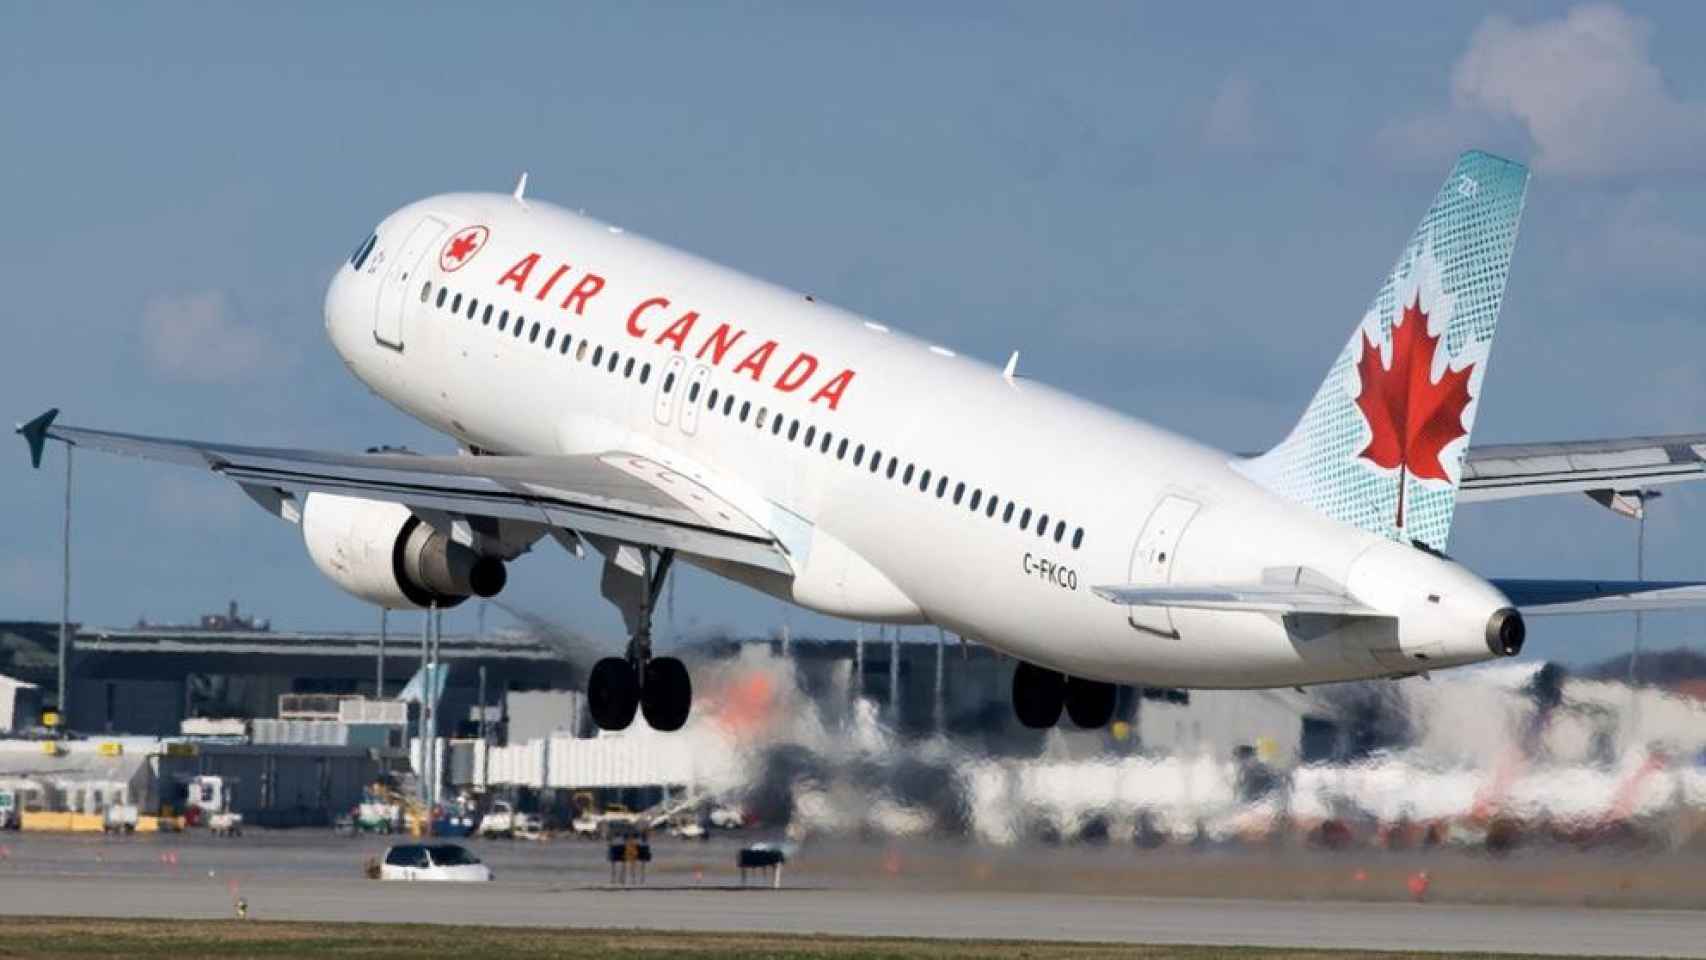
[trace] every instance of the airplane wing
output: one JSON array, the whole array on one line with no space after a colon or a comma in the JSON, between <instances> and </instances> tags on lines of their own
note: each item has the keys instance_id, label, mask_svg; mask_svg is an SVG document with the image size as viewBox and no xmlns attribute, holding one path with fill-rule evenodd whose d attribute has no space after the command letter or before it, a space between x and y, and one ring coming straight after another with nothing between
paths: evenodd
<instances>
[{"instance_id":1,"label":"airplane wing","mask_svg":"<svg viewBox=\"0 0 1706 960\"><path fill-rule=\"evenodd\" d=\"M1237 584L1115 585L1092 587L1095 594L1116 604L1131 606L1157 606L1232 611L1327 614L1345 616L1380 616L1379 612L1363 605L1344 593L1306 585L1255 583Z\"/></svg>"},{"instance_id":2,"label":"airplane wing","mask_svg":"<svg viewBox=\"0 0 1706 960\"><path fill-rule=\"evenodd\" d=\"M1472 446L1466 454L1457 502L1489 501L1570 492L1610 492L1706 478L1706 433L1586 441L1482 446Z\"/></svg>"},{"instance_id":3,"label":"airplane wing","mask_svg":"<svg viewBox=\"0 0 1706 960\"><path fill-rule=\"evenodd\" d=\"M1529 615L1645 612L1706 607L1706 582L1556 580L1491 579L1491 583L1509 597L1521 612Z\"/></svg>"},{"instance_id":4,"label":"airplane wing","mask_svg":"<svg viewBox=\"0 0 1706 960\"><path fill-rule=\"evenodd\" d=\"M782 543L760 524L694 479L639 455L618 451L595 455L549 456L430 456L393 452L357 454L233 445L151 437L55 425L55 409L17 428L29 443L33 463L38 466L46 439L60 440L74 446L211 470L238 483L251 498L288 521L300 518L300 495L315 491L401 503L418 510L533 522L630 543L741 563L789 574L793 571Z\"/></svg>"}]
</instances>

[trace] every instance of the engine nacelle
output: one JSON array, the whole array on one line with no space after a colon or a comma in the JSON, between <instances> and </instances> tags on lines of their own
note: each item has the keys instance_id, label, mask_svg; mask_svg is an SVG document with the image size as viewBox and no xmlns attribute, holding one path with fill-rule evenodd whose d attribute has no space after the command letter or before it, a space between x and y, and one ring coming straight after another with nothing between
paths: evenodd
<instances>
[{"instance_id":1,"label":"engine nacelle","mask_svg":"<svg viewBox=\"0 0 1706 960\"><path fill-rule=\"evenodd\" d=\"M387 608L426 608L436 603L440 608L454 606L471 595L490 598L500 592L508 578L502 560L481 555L432 528L401 504L314 492L306 496L300 522L307 551L317 568L339 587L360 598Z\"/></svg>"}]
</instances>

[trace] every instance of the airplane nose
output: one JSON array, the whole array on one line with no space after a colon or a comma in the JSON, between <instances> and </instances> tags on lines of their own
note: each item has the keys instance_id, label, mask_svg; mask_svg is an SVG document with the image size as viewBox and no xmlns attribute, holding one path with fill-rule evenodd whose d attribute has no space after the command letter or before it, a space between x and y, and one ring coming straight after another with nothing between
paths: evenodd
<instances>
[{"instance_id":1,"label":"airplane nose","mask_svg":"<svg viewBox=\"0 0 1706 960\"><path fill-rule=\"evenodd\" d=\"M1506 607L1495 611L1491 616L1487 624L1485 636L1488 648L1496 656L1513 657L1520 653L1523 647L1526 635L1526 628L1524 620L1519 611L1513 608Z\"/></svg>"}]
</instances>

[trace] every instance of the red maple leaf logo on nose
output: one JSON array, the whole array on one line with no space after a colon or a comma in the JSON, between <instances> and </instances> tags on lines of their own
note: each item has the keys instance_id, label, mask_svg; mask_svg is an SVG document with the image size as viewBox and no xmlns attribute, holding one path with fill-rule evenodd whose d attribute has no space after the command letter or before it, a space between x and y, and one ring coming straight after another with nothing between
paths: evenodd
<instances>
[{"instance_id":1,"label":"red maple leaf logo on nose","mask_svg":"<svg viewBox=\"0 0 1706 960\"><path fill-rule=\"evenodd\" d=\"M445 243L440 254L439 268L445 272L454 272L467 263L481 248L487 239L489 232L484 225L475 225L461 230Z\"/></svg>"},{"instance_id":2,"label":"red maple leaf logo on nose","mask_svg":"<svg viewBox=\"0 0 1706 960\"><path fill-rule=\"evenodd\" d=\"M448 251L448 256L453 260L461 261L471 252L475 245L476 239L474 235L470 233L455 238Z\"/></svg>"},{"instance_id":3,"label":"red maple leaf logo on nose","mask_svg":"<svg viewBox=\"0 0 1706 960\"><path fill-rule=\"evenodd\" d=\"M1357 368L1362 386L1356 401L1372 431L1368 446L1357 455L1380 467L1399 470L1397 526L1403 528L1405 475L1447 481L1451 479L1439 457L1445 445L1466 434L1461 418L1471 399L1468 386L1474 363L1457 370L1447 368L1437 383L1432 380L1432 369L1439 338L1428 336L1428 314L1422 310L1419 292L1391 330L1391 366L1382 366L1380 347L1365 334Z\"/></svg>"}]
</instances>

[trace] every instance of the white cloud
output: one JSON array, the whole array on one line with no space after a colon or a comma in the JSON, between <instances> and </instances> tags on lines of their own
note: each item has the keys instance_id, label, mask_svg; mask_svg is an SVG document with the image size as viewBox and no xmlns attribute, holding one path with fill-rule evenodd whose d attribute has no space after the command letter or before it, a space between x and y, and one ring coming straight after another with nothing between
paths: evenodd
<instances>
[{"instance_id":1,"label":"white cloud","mask_svg":"<svg viewBox=\"0 0 1706 960\"><path fill-rule=\"evenodd\" d=\"M146 362L151 372L166 379L189 382L230 384L240 382L263 370L274 351L258 328L238 320L225 292L214 290L152 300L145 305L142 318L142 337Z\"/></svg>"},{"instance_id":2,"label":"white cloud","mask_svg":"<svg viewBox=\"0 0 1706 960\"><path fill-rule=\"evenodd\" d=\"M1223 148L1245 148L1255 145L1259 138L1253 100L1253 87L1249 77L1242 73L1233 73L1223 80L1209 109L1203 132L1204 141L1208 146Z\"/></svg>"},{"instance_id":3,"label":"white cloud","mask_svg":"<svg viewBox=\"0 0 1706 960\"><path fill-rule=\"evenodd\" d=\"M1386 147L1437 154L1469 146L1463 138L1487 133L1501 123L1515 123L1523 129L1534 146L1534 165L1545 172L1581 176L1665 172L1706 169L1706 103L1680 100L1668 89L1658 66L1649 58L1653 25L1611 4L1576 7L1560 18L1521 25L1502 15L1489 16L1477 27L1452 71L1450 111L1399 122L1381 134Z\"/></svg>"}]
</instances>

